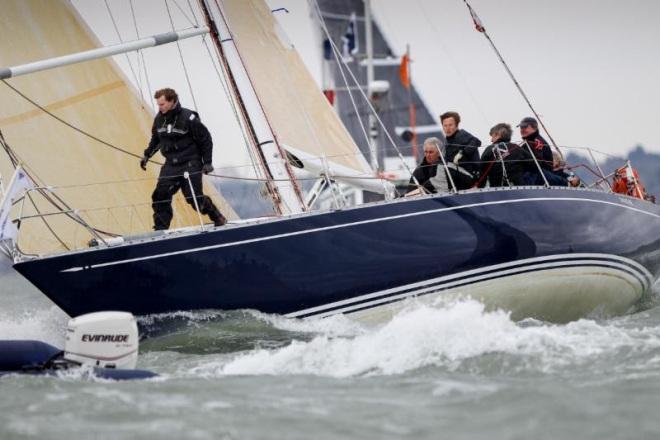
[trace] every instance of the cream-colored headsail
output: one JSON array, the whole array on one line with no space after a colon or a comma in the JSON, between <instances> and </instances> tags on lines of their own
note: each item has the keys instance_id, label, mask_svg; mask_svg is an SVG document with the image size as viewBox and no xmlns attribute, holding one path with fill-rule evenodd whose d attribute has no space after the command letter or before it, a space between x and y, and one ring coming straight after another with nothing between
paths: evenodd
<instances>
[{"instance_id":1,"label":"cream-colored headsail","mask_svg":"<svg viewBox=\"0 0 660 440\"><path fill-rule=\"evenodd\" d=\"M318 168L322 168L325 160L330 167L355 176L373 177L374 173L337 115L319 89L297 52L288 41L285 34L263 0L223 0L223 10L236 43L253 85L280 144L292 153L302 155L304 159L315 161Z\"/></svg>"},{"instance_id":2,"label":"cream-colored headsail","mask_svg":"<svg viewBox=\"0 0 660 440\"><path fill-rule=\"evenodd\" d=\"M28 172L40 179L37 183L54 187L57 194L84 219L99 230L120 234L128 234L150 230L152 223L151 194L155 185L159 167L151 164L145 174L139 167L139 158L148 142L153 116L110 58L53 69L7 80L15 88L63 120L106 142L132 152L136 157L108 147L72 129L36 107L0 82L0 128L6 141L17 154ZM100 45L67 0L4 0L0 17L0 66L10 66L92 49ZM22 222L19 244L24 252L41 254L63 249L83 246L92 237L88 231L65 216L58 215ZM200 222L198 216L179 195L174 205L175 217L172 226L194 225ZM221 210L231 218L236 216L209 184L204 189L220 206ZM0 174L11 177L13 171L6 154L0 150ZM39 212L52 212L57 210L38 195L35 200ZM35 214L36 208L25 202L23 216ZM162 157L158 155L152 159L162 162Z\"/></svg>"}]
</instances>

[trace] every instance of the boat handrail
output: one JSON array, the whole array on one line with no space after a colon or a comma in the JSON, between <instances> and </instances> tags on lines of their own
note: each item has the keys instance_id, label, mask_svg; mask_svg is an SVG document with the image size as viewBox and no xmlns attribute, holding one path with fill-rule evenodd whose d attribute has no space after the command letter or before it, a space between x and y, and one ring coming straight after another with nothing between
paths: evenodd
<instances>
[{"instance_id":1,"label":"boat handrail","mask_svg":"<svg viewBox=\"0 0 660 440\"><path fill-rule=\"evenodd\" d=\"M73 228L67 227L65 234L73 236L67 238L67 242L76 242L75 249L87 247L90 236L103 246L108 246L107 239L117 236L129 237L143 234L150 229L150 221L145 214L145 207L152 205L151 199L140 203L121 204L108 206L96 206L84 209L76 209L65 204L51 205L57 209L47 211L42 207L38 210L27 209L25 196L20 203L20 211L15 221L20 228L21 223L39 221L56 216L66 216L78 225ZM611 192L611 180L615 173L604 174L592 152L601 153L588 147L561 147L563 148L587 151L596 165L595 169L586 163L570 166L565 169L569 170L582 167L596 178L593 182L583 178L582 186L587 189ZM88 187L93 192L96 185L110 185L129 184L139 179L128 179L120 181L96 182L57 186L40 186L29 190L26 195L38 191L47 197L47 193L55 193L60 191L83 190ZM444 155L440 155L443 167L447 173L451 194L458 194L463 192L457 188L449 172L449 166ZM220 179L229 178L262 181L249 177L214 175ZM536 166L543 177L546 188L551 187L542 172L539 161L533 157ZM62 247L53 241L53 250L44 252L48 254L61 251ZM182 220L175 214L173 230L186 226L176 222ZM374 179L382 179L382 176L361 176L355 178ZM206 228L201 218L195 229ZM390 176L390 180L404 181L401 176L394 177ZM84 229L84 239L77 236ZM621 167L629 164L630 160L622 162ZM461 164L468 164L473 162L461 160ZM138 180L150 179L156 181L156 176ZM101 229L107 229L113 232L108 232ZM99 228L100 223L105 226ZM308 179L302 176L301 180ZM318 178L314 176L309 180ZM103 219L99 224L98 219ZM250 218L246 222L254 220Z\"/></svg>"}]
</instances>

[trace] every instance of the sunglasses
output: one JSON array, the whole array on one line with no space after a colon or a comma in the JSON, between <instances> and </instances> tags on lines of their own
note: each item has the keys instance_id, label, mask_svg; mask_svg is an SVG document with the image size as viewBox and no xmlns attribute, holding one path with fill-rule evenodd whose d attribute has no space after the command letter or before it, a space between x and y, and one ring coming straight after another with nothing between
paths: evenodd
<instances>
[{"instance_id":1,"label":"sunglasses","mask_svg":"<svg viewBox=\"0 0 660 440\"><path fill-rule=\"evenodd\" d=\"M524 129L530 127L530 125L528 124L522 124L518 126L521 128L519 129Z\"/></svg>"}]
</instances>

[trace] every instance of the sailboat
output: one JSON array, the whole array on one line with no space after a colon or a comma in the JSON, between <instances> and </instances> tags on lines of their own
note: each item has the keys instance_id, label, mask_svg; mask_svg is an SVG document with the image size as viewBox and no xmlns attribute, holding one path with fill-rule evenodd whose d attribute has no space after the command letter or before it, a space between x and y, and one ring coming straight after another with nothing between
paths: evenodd
<instances>
[{"instance_id":1,"label":"sailboat","mask_svg":"<svg viewBox=\"0 0 660 440\"><path fill-rule=\"evenodd\" d=\"M41 134L62 129L63 119L102 139L111 139L129 128L107 122L112 108L134 112L133 136L148 134L149 115L107 58L16 78L6 98L16 100L16 91L36 87L35 94L48 94L50 104L36 109L27 100L21 107L1 109L0 126L13 164L23 163L38 187L13 207L12 217L20 221L20 234L10 245L14 268L70 316L101 310L122 310L138 315L197 309L252 309L297 318L320 317L343 313L364 321L381 321L413 301L432 303L466 295L511 312L514 319L529 317L562 323L592 314L607 316L626 313L648 292L660 275L660 207L637 198L589 188L531 187L487 188L405 198L392 198L392 186L374 173L277 24L270 9L260 0L202 1L198 3L248 137L261 164L276 217L236 220L221 228L197 223L196 212L183 217L181 227L167 232L127 234L132 220L148 224L148 198L153 180L138 187L139 175L117 175L134 169L135 151L107 148L99 159L82 140L80 145L57 144L58 136ZM53 35L54 40L43 48L65 44L68 53L90 49L94 40L65 1L42 2L16 2L15 15L33 23L30 29L70 29ZM386 200L330 210L312 210L295 177L294 167L303 168L327 185L340 180L383 194ZM98 172L108 181L126 181L127 190L110 189L107 196L97 188L85 198L76 198L73 188L78 182L98 181ZM110 215L99 207L102 201L129 211ZM2 24L2 40L18 38ZM43 250L44 244L62 247L55 252ZM118 139L107 144L130 145L131 141ZM58 108L73 112L56 119ZM86 247L88 239L96 237L98 246Z\"/></svg>"}]
</instances>

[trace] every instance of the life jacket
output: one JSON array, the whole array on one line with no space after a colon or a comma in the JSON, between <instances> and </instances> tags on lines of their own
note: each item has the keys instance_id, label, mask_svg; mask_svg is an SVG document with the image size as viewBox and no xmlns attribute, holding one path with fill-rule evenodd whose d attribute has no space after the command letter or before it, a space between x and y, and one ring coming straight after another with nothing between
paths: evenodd
<instances>
[{"instance_id":1,"label":"life jacket","mask_svg":"<svg viewBox=\"0 0 660 440\"><path fill-rule=\"evenodd\" d=\"M637 170L629 166L625 166L616 170L613 178L612 191L616 193L625 194L632 197L638 198L646 201L648 198L645 188L642 184Z\"/></svg>"},{"instance_id":2,"label":"life jacket","mask_svg":"<svg viewBox=\"0 0 660 440\"><path fill-rule=\"evenodd\" d=\"M196 113L184 108L180 108L170 120L159 114L156 120L156 130L160 144L160 151L166 157L177 152L193 147L194 143L190 131L190 124L191 118L197 117Z\"/></svg>"},{"instance_id":3,"label":"life jacket","mask_svg":"<svg viewBox=\"0 0 660 440\"><path fill-rule=\"evenodd\" d=\"M167 117L161 114L156 117L155 123L161 152L168 162L173 164L182 163L192 160L201 160L201 155L199 147L195 143L190 128L191 121L198 117L198 113L178 106L172 114Z\"/></svg>"}]
</instances>

